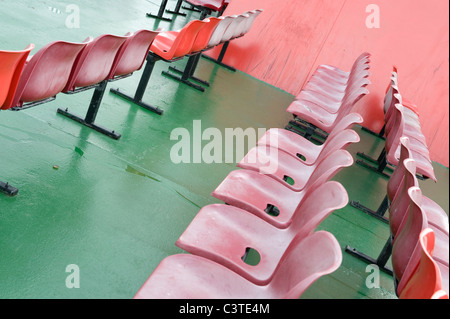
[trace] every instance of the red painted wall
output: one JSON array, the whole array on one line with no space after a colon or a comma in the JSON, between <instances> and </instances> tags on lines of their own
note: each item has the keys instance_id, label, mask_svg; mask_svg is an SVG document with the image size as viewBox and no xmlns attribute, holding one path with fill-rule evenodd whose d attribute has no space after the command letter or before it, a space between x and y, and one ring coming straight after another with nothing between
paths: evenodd
<instances>
[{"instance_id":1,"label":"red painted wall","mask_svg":"<svg viewBox=\"0 0 450 319\"><path fill-rule=\"evenodd\" d=\"M261 8L265 10L257 19L252 29L245 37L235 40L230 46L224 61L242 71L282 89L294 95L298 94L304 84L318 65L323 63L337 66L348 71L358 55L365 51L372 53L370 94L355 107L365 118L364 126L376 131L380 130L383 125L382 102L393 64L399 68L399 87L403 96L416 103L420 110L422 130L426 136L432 159L448 167L449 159L449 2L444 0L255 0L233 0L224 14L238 14L250 9ZM366 20L373 12L366 12L366 8L371 4L378 5L380 12L380 28L370 28L366 27ZM217 56L219 50L214 50L210 55Z\"/></svg>"}]
</instances>

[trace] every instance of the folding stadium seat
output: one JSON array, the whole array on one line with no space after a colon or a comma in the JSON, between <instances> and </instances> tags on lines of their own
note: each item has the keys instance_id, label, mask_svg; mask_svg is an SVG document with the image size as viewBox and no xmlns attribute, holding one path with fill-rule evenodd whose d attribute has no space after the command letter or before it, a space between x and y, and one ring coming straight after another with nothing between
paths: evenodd
<instances>
[{"instance_id":1,"label":"folding stadium seat","mask_svg":"<svg viewBox=\"0 0 450 319\"><path fill-rule=\"evenodd\" d=\"M319 75L323 74L327 76L329 80L335 81L335 84L340 84L343 86L348 83L348 81L352 73L352 70L359 65L364 64L368 62L371 55L370 53L364 52L356 59L350 71L346 72L334 66L323 64L316 69L315 74Z\"/></svg>"},{"instance_id":2,"label":"folding stadium seat","mask_svg":"<svg viewBox=\"0 0 450 319\"><path fill-rule=\"evenodd\" d=\"M197 35L201 28L205 26L206 21L194 20L186 24L180 31L174 31L162 32L158 34L152 44L146 59L146 64L143 71L137 88L134 96L127 95L118 89L111 89L110 91L115 94L146 109L161 115L164 111L156 107L152 106L142 101L145 92L153 70L155 63L162 59L166 62L171 62L182 59L191 52L191 49Z\"/></svg>"},{"instance_id":3,"label":"folding stadium seat","mask_svg":"<svg viewBox=\"0 0 450 319\"><path fill-rule=\"evenodd\" d=\"M288 228L282 229L274 227L258 217L242 209L227 205L212 205L204 207L197 215L177 241L176 245L187 252L210 259L229 268L253 283L260 285L265 285L269 283L281 258L295 237L305 238L314 231L319 224L334 211L343 208L348 202L348 197L345 188L339 183L329 181L307 195L294 213L292 222ZM245 261L245 257L251 248L259 254L260 258L256 266Z\"/></svg>"},{"instance_id":4,"label":"folding stadium seat","mask_svg":"<svg viewBox=\"0 0 450 319\"><path fill-rule=\"evenodd\" d=\"M182 73L181 77L165 71L162 73L178 81L188 85L202 92L206 91L203 87L195 84L188 80L192 79L205 85L209 86L209 83L194 77L193 74L195 72L195 68L201 56L202 52L207 46L209 42L211 37L215 30L217 26L223 19L217 18L212 17L204 20L206 23L204 27L199 31L191 49L191 53L189 53L189 59L184 71L181 71L174 67L170 67L168 69L178 73Z\"/></svg>"},{"instance_id":5,"label":"folding stadium seat","mask_svg":"<svg viewBox=\"0 0 450 319\"><path fill-rule=\"evenodd\" d=\"M18 51L8 51L0 50L0 59L1 63L0 70L0 110L6 110L10 108L12 104L12 100L15 94L20 77L30 51L34 49L34 44L29 44L24 50ZM16 196L19 190L7 183L0 181L0 191L10 196Z\"/></svg>"},{"instance_id":6,"label":"folding stadium seat","mask_svg":"<svg viewBox=\"0 0 450 319\"><path fill-rule=\"evenodd\" d=\"M35 54L29 57L18 83L17 89L11 104L11 109L18 111L54 100L57 94L63 90L70 76L73 65L76 59L86 44L93 40L89 38L82 43L74 43L62 41L56 41L48 44L42 48Z\"/></svg>"},{"instance_id":7,"label":"folding stadium seat","mask_svg":"<svg viewBox=\"0 0 450 319\"><path fill-rule=\"evenodd\" d=\"M404 288L397 292L400 299L433 299L436 293L444 292L443 288L446 289L445 295L448 300L448 269L447 271L446 278L447 282L443 284L443 279L438 264L434 261L432 256L435 244L435 235L432 229L428 228L420 233L419 241L420 245L419 247L421 254L420 262L416 269L412 270L413 274L409 280L403 285L400 285Z\"/></svg>"},{"instance_id":8,"label":"folding stadium seat","mask_svg":"<svg viewBox=\"0 0 450 319\"><path fill-rule=\"evenodd\" d=\"M319 164L301 191L295 191L288 187L284 182L282 183L268 175L258 173L257 171L247 169L232 171L215 190L211 195L225 203L245 210L257 216L273 226L283 229L288 227L292 223L293 215L297 208L308 195L308 194L328 181L342 168L351 166L353 162L352 156L346 150L337 150ZM297 169L302 170L299 166Z\"/></svg>"},{"instance_id":9,"label":"folding stadium seat","mask_svg":"<svg viewBox=\"0 0 450 319\"><path fill-rule=\"evenodd\" d=\"M313 165L307 165L299 158L274 147L268 146L256 146L248 152L248 154L238 163L238 167L254 170L267 175L273 178L294 191L300 191L304 189L311 178L322 175L324 169L334 165L334 163L339 163L344 159L348 158L347 151L340 149L336 150L320 160ZM347 161L347 165L352 165L353 159ZM320 165L321 169L318 168Z\"/></svg>"},{"instance_id":10,"label":"folding stadium seat","mask_svg":"<svg viewBox=\"0 0 450 319\"><path fill-rule=\"evenodd\" d=\"M370 92L364 87L362 81L358 87L355 87L348 92L343 99L338 113L330 113L322 108L317 106L316 104L305 101L295 101L288 107L287 112L292 113L296 119L295 121L291 121L290 124L297 125L298 120L307 122L308 126L308 129L303 137L310 139L317 128L329 134L341 119L350 113L354 105L362 98ZM367 81L365 78L363 81Z\"/></svg>"},{"instance_id":11,"label":"folding stadium seat","mask_svg":"<svg viewBox=\"0 0 450 319\"><path fill-rule=\"evenodd\" d=\"M406 284L409 280L420 261L421 254L419 241L420 233L427 228L431 228L435 234L435 245L432 257L436 262L442 271L442 276L448 276L443 281L448 281L449 253L449 235L443 233L439 230L429 225L427 218L421 207L422 195L420 188L416 187L411 187L408 191L410 202L409 211L403 226L400 230L399 234L394 238L392 254L392 263L394 271L394 280L398 283L397 288L397 292L401 292Z\"/></svg>"},{"instance_id":12,"label":"folding stadium seat","mask_svg":"<svg viewBox=\"0 0 450 319\"><path fill-rule=\"evenodd\" d=\"M326 141L321 145L317 145L293 132L285 129L279 129L277 128L268 130L258 142L260 146L266 145L270 146L270 141L275 141L278 148L294 156L296 156L303 160L304 163L308 165L313 165L322 156L326 156L327 152L336 149L344 149L351 143L357 143L360 139L358 135L354 131L353 138L351 132L344 132L354 124L363 122L363 118L357 113L351 113L342 119L333 129L330 133Z\"/></svg>"},{"instance_id":13,"label":"folding stadium seat","mask_svg":"<svg viewBox=\"0 0 450 319\"><path fill-rule=\"evenodd\" d=\"M0 71L0 110L6 110L10 108L12 103L12 100L15 94L20 77L28 56L30 52L35 48L34 44L29 44L24 50L18 51L8 51L0 50L0 59L2 63Z\"/></svg>"},{"instance_id":14,"label":"folding stadium seat","mask_svg":"<svg viewBox=\"0 0 450 319\"><path fill-rule=\"evenodd\" d=\"M119 139L121 135L112 130L110 130L96 124L95 121L108 82L129 76L135 71L141 68L144 61L148 53L150 47L158 32L145 30L141 30L135 33L128 33L124 36L118 36L106 34L98 37L88 44L86 46L76 61L70 77L63 91L64 93L71 94L81 92L91 88L95 88L88 110L84 118L69 112L68 109L59 108L58 113L78 122L99 132L115 139Z\"/></svg>"},{"instance_id":15,"label":"folding stadium seat","mask_svg":"<svg viewBox=\"0 0 450 319\"><path fill-rule=\"evenodd\" d=\"M255 285L227 268L208 259L198 256L187 254L181 254L169 256L162 261L133 298L138 299L269 299L297 299L319 278L335 271L340 265L342 261L342 254L339 244L333 235L324 231L318 231L302 240L294 240L282 258L270 283L264 286Z\"/></svg>"},{"instance_id":16,"label":"folding stadium seat","mask_svg":"<svg viewBox=\"0 0 450 319\"><path fill-rule=\"evenodd\" d=\"M366 207L357 203L351 202L351 206L356 207L361 210L390 224L390 235L385 245L376 259L373 258L349 246L346 246L346 251L356 257L370 264L374 264L379 265L380 269L391 275L393 274L392 269L385 265L391 256L392 250L392 241L397 235L407 215L410 203L408 195L408 190L412 187L416 187L419 185L416 177L416 167L415 162L411 157L411 152L409 148L409 139L406 137L401 137L401 154L399 163L388 182L387 189L387 195L376 212L372 211ZM449 223L447 214L437 203L422 194L422 208L428 221L429 226L438 229L440 233L446 234L448 237L449 231ZM383 217L389 207L389 220Z\"/></svg>"}]
</instances>

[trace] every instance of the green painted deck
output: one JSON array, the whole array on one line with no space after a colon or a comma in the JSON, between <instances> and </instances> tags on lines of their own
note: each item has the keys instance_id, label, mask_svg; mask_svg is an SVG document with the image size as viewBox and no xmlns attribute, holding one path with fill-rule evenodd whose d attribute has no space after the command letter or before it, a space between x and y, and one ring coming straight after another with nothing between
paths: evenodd
<instances>
[{"instance_id":1,"label":"green painted deck","mask_svg":"<svg viewBox=\"0 0 450 319\"><path fill-rule=\"evenodd\" d=\"M169 65L158 61L143 101L161 107L166 112L161 116L142 109L112 94L106 94L96 122L122 134L122 138L116 141L57 114L57 108L66 107L79 114L85 114L93 91L88 91L71 96L60 94L55 101L19 112L0 111L0 179L20 189L16 197L0 196L0 298L132 298L162 259L169 255L184 252L175 246L175 242L202 206L219 202L209 195L231 171L237 169L235 164L173 164L170 159L170 149L176 142L169 139L174 128L186 128L192 132L193 120L201 120L202 128L215 127L224 132L225 128L261 128L284 127L291 117L285 111L293 96L240 72L234 73L203 59L196 75L211 81L211 87L203 94L161 75ZM54 0L30 2L25 0L9 1L0 0L0 29L4 31L0 39L0 49L18 50L33 42L37 49L54 40L81 41L88 36L97 36L103 33L122 34L144 28L178 29L186 23L186 17L177 17L175 23L155 23L153 19L145 17L146 12L157 12L159 1L130 0L123 6L111 6L109 0L77 1L81 14L80 29L66 28L66 7L71 2ZM327 298L352 299L371 298L395 298L392 278L381 273L381 288L368 289L366 285L366 264L345 253L342 265L336 272L317 281L301 298ZM378 255L389 233L387 225L348 206L331 214L319 227L334 234L343 248L348 244L374 257ZM345 186L351 200L357 200L375 209L384 197L387 180L354 164L334 177ZM424 194L438 202L449 213L449 169L435 163L438 184L428 181L420 182ZM356 128L361 137L361 142L348 148L352 155L361 150L377 156L385 143ZM80 270L80 289L66 288L66 266L77 264ZM131 77L108 85L134 94L141 71ZM197 18L197 13L190 13L187 19ZM185 64L184 60L174 64L181 66Z\"/></svg>"}]
</instances>

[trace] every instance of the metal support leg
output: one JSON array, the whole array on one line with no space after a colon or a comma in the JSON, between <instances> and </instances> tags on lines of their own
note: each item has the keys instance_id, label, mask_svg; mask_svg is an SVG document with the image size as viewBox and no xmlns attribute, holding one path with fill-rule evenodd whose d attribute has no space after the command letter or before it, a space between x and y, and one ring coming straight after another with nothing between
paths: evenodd
<instances>
[{"instance_id":1,"label":"metal support leg","mask_svg":"<svg viewBox=\"0 0 450 319\"><path fill-rule=\"evenodd\" d=\"M393 270L385 265L391 256L392 252L392 236L390 236L382 250L379 255L377 259L375 259L347 245L345 249L346 252L369 264L374 264L378 266L382 271L392 276L393 276Z\"/></svg>"},{"instance_id":2,"label":"metal support leg","mask_svg":"<svg viewBox=\"0 0 450 319\"><path fill-rule=\"evenodd\" d=\"M175 10L171 11L173 10L166 10L167 13L178 15L184 16L188 15L186 13L180 12L183 1L184 0L178 0L177 4L176 5Z\"/></svg>"},{"instance_id":3,"label":"metal support leg","mask_svg":"<svg viewBox=\"0 0 450 319\"><path fill-rule=\"evenodd\" d=\"M368 156L363 153L357 153L357 155L376 164L377 165L372 165L365 162L366 161L358 160L356 162L357 164L371 170L384 177L389 178L390 178L390 174L385 173L384 171L388 164L386 156L386 151L384 148L377 160L374 159Z\"/></svg>"},{"instance_id":4,"label":"metal support leg","mask_svg":"<svg viewBox=\"0 0 450 319\"><path fill-rule=\"evenodd\" d=\"M386 125L385 124L379 133L377 133L373 131L368 129L369 128L364 127L360 128L364 131L381 139L385 140L384 134L385 134Z\"/></svg>"},{"instance_id":5,"label":"metal support leg","mask_svg":"<svg viewBox=\"0 0 450 319\"><path fill-rule=\"evenodd\" d=\"M150 78L154 68L155 63L159 60L149 53L146 59L147 60L139 83L136 91L134 97L121 92L117 89L111 89L110 92L138 105L143 108L151 111L156 113L160 115L163 113L163 110L145 103L142 100Z\"/></svg>"},{"instance_id":6,"label":"metal support leg","mask_svg":"<svg viewBox=\"0 0 450 319\"><path fill-rule=\"evenodd\" d=\"M168 0L163 0L160 6L160 8L158 14L156 15L149 13L146 14L147 17L150 17L158 19L165 21L172 22L172 19L164 17L163 17Z\"/></svg>"},{"instance_id":7,"label":"metal support leg","mask_svg":"<svg viewBox=\"0 0 450 319\"><path fill-rule=\"evenodd\" d=\"M114 139L118 139L122 136L116 133L112 130L107 129L94 123L97 115L98 110L101 104L106 88L108 82L105 80L98 85L95 90L92 98L86 115L84 119L74 114L69 112L67 108L65 110L58 108L57 113L61 114L67 117L84 125L93 129Z\"/></svg>"},{"instance_id":8,"label":"metal support leg","mask_svg":"<svg viewBox=\"0 0 450 319\"><path fill-rule=\"evenodd\" d=\"M173 68L168 68L173 71L182 73L181 77L177 76L166 71L163 71L162 74L167 76L175 80L185 84L193 88L202 92L204 92L205 88L201 86L195 84L190 81L189 80L194 71L194 68L196 64L196 56L190 56L187 64L184 71L181 71L177 69Z\"/></svg>"},{"instance_id":9,"label":"metal support leg","mask_svg":"<svg viewBox=\"0 0 450 319\"><path fill-rule=\"evenodd\" d=\"M228 41L224 43L220 53L218 59L215 59L205 55L202 55L202 57L209 60L214 62L219 65L226 68L231 71L236 72L236 70L235 68L223 63L223 59L228 47L230 42Z\"/></svg>"},{"instance_id":10,"label":"metal support leg","mask_svg":"<svg viewBox=\"0 0 450 319\"><path fill-rule=\"evenodd\" d=\"M197 82L205 86L209 87L210 83L194 76L193 74L194 74L201 57L201 53L195 55L190 57L188 63L183 71L175 67L171 66L170 65L169 69L174 72L182 75L181 79L188 80L192 80Z\"/></svg>"},{"instance_id":11,"label":"metal support leg","mask_svg":"<svg viewBox=\"0 0 450 319\"><path fill-rule=\"evenodd\" d=\"M9 196L16 196L18 193L18 189L8 184L10 183L7 182L5 183L0 181L0 192L1 192Z\"/></svg>"},{"instance_id":12,"label":"metal support leg","mask_svg":"<svg viewBox=\"0 0 450 319\"><path fill-rule=\"evenodd\" d=\"M350 204L351 206L356 208L367 214L376 218L386 223L389 223L388 219L384 217L385 214L389 207L389 202L387 194L378 208L377 211L374 211L361 204L357 201L351 201Z\"/></svg>"}]
</instances>

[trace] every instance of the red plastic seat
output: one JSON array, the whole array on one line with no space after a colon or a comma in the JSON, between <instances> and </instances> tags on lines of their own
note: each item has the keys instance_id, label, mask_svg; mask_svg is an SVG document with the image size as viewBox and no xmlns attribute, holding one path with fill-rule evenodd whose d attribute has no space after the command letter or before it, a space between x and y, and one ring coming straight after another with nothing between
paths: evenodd
<instances>
[{"instance_id":1,"label":"red plastic seat","mask_svg":"<svg viewBox=\"0 0 450 319\"><path fill-rule=\"evenodd\" d=\"M283 129L269 129L257 143L261 146L265 145L270 146L271 141L275 141L278 148L294 156L301 158L306 165L313 165L320 157L328 155L326 154L335 149L344 149L351 143L356 143L360 141L360 139L357 133L347 129L357 123L362 123L363 121L362 117L356 113L352 113L341 120L341 122L333 128L326 140L322 145L317 145L297 134L291 131Z\"/></svg>"},{"instance_id":2,"label":"red plastic seat","mask_svg":"<svg viewBox=\"0 0 450 319\"><path fill-rule=\"evenodd\" d=\"M344 207L348 202L348 197L345 188L337 182L327 182L306 196L293 215L293 221L287 229L281 229L274 227L258 217L242 209L227 205L212 205L204 207L197 215L177 241L176 245L187 252L210 259L229 268L253 283L260 285L265 285L269 283L281 258L295 237L304 238L313 232L320 223L334 211ZM259 253L260 259L256 265L245 263L244 257L250 248Z\"/></svg>"},{"instance_id":3,"label":"red plastic seat","mask_svg":"<svg viewBox=\"0 0 450 319\"><path fill-rule=\"evenodd\" d=\"M209 42L215 30L218 25L222 20L223 19L212 17L209 18L204 20L205 24L199 31L193 43L191 50L191 54L193 54L198 53L206 48L207 48Z\"/></svg>"},{"instance_id":4,"label":"red plastic seat","mask_svg":"<svg viewBox=\"0 0 450 319\"><path fill-rule=\"evenodd\" d=\"M449 236L438 229L429 224L426 216L421 206L422 202L422 194L419 187L411 187L408 191L410 202L409 210L404 222L404 226L400 228L400 233L393 239L392 262L395 278L398 282L397 291L401 292L406 284L410 279L420 260L419 237L421 232L427 228L431 228L435 234L435 248L432 256L436 263L441 264L448 269L449 261Z\"/></svg>"},{"instance_id":5,"label":"red plastic seat","mask_svg":"<svg viewBox=\"0 0 450 319\"><path fill-rule=\"evenodd\" d=\"M0 50L0 59L1 63L0 70L0 109L5 110L11 108L12 100L15 94L20 77L28 56L30 52L35 48L34 44L29 44L24 50L18 51L8 51Z\"/></svg>"},{"instance_id":6,"label":"red plastic seat","mask_svg":"<svg viewBox=\"0 0 450 319\"><path fill-rule=\"evenodd\" d=\"M323 73L332 78L338 83L345 85L348 81L350 77L351 73L351 69L348 73L334 66L323 64L317 68L316 73ZM371 54L366 52L364 52L356 59L352 67L352 69L356 67L358 65L362 63L365 63L370 58Z\"/></svg>"},{"instance_id":7,"label":"red plastic seat","mask_svg":"<svg viewBox=\"0 0 450 319\"><path fill-rule=\"evenodd\" d=\"M281 183L276 179L252 170L240 170L232 171L213 192L211 195L229 205L241 208L255 215L276 227L281 228L287 228L291 224L294 213L308 193L313 191L328 181L343 167L352 165L353 160L350 154L344 150L337 150L330 156L324 159L317 167L305 186L302 191L295 191L288 187L286 183Z\"/></svg>"},{"instance_id":8,"label":"red plastic seat","mask_svg":"<svg viewBox=\"0 0 450 319\"><path fill-rule=\"evenodd\" d=\"M75 43L60 41L53 42L48 44L42 48L35 54L29 58L22 72L15 95L11 104L14 109L21 109L56 98L54 97L63 90L67 83L74 63L78 55L91 39L87 39L85 43Z\"/></svg>"},{"instance_id":9,"label":"red plastic seat","mask_svg":"<svg viewBox=\"0 0 450 319\"><path fill-rule=\"evenodd\" d=\"M66 85L62 91L65 93L70 93L75 92L77 88L83 88L92 86L106 80L111 72L114 61L120 48L129 36L120 36L105 34L96 38L88 43L76 60L69 79Z\"/></svg>"},{"instance_id":10,"label":"red plastic seat","mask_svg":"<svg viewBox=\"0 0 450 319\"><path fill-rule=\"evenodd\" d=\"M159 34L159 31L151 31L143 29L126 35L127 38L124 43L120 48L116 56L110 72L107 78L109 80L135 72L141 69L145 61L155 37Z\"/></svg>"},{"instance_id":11,"label":"red plastic seat","mask_svg":"<svg viewBox=\"0 0 450 319\"><path fill-rule=\"evenodd\" d=\"M400 299L432 299L435 294L442 291L443 285L441 274L439 267L432 257L435 244L435 235L432 229L428 228L421 232L419 240L420 244L419 248L421 252L420 262L417 268L413 270L413 274L402 290L398 292ZM447 283L447 297L448 299L448 281Z\"/></svg>"},{"instance_id":12,"label":"red plastic seat","mask_svg":"<svg viewBox=\"0 0 450 319\"><path fill-rule=\"evenodd\" d=\"M444 291L445 290L442 290L438 291L433 295L431 299L449 299L449 294Z\"/></svg>"},{"instance_id":13,"label":"red plastic seat","mask_svg":"<svg viewBox=\"0 0 450 319\"><path fill-rule=\"evenodd\" d=\"M145 30L141 30L134 33L128 33L124 36L104 35L100 36L86 46L75 63L71 76L64 90L65 93L73 93L96 87L88 109L84 118L72 113L66 108L58 108L58 113L110 137L118 140L122 136L113 130L110 130L96 124L95 120L109 81L120 79L130 75L141 68L145 59L149 53L149 49L158 32Z\"/></svg>"},{"instance_id":14,"label":"red plastic seat","mask_svg":"<svg viewBox=\"0 0 450 319\"><path fill-rule=\"evenodd\" d=\"M353 164L353 159L349 156L347 151L340 149L333 152L326 157L318 161L313 165L307 165L303 163L301 159L276 148L267 146L256 146L248 152L248 154L238 163L238 167L255 170L263 174L267 174L284 185L295 191L300 191L305 188L309 180L315 176L321 176L324 169L335 166L335 163L339 163L339 169ZM341 166L341 160L347 161ZM317 169L319 165L323 169ZM291 183L290 179L294 180Z\"/></svg>"},{"instance_id":15,"label":"red plastic seat","mask_svg":"<svg viewBox=\"0 0 450 319\"><path fill-rule=\"evenodd\" d=\"M339 244L333 235L324 231L317 231L301 241L294 240L280 262L270 283L264 286L255 285L227 268L208 259L198 256L187 254L181 254L169 256L162 261L133 298L138 299L297 299L319 278L335 271L340 265L342 261L342 254Z\"/></svg>"},{"instance_id":16,"label":"red plastic seat","mask_svg":"<svg viewBox=\"0 0 450 319\"><path fill-rule=\"evenodd\" d=\"M192 52L192 46L196 38L199 31L206 25L206 21L194 20L190 22L179 31L173 31L161 32L155 39L151 46L150 51L165 60L170 61L174 59L181 58Z\"/></svg>"}]
</instances>

